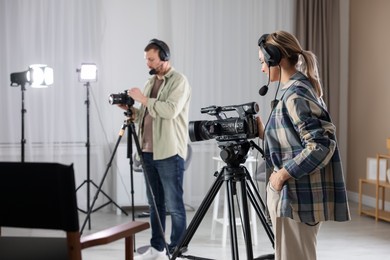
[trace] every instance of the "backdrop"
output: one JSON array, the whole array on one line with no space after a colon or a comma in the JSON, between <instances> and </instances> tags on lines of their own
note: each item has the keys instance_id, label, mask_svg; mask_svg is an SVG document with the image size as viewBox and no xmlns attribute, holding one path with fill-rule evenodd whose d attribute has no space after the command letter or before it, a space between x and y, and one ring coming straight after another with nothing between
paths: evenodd
<instances>
[{"instance_id":1,"label":"backdrop","mask_svg":"<svg viewBox=\"0 0 390 260\"><path fill-rule=\"evenodd\" d=\"M200 108L212 105L233 105L256 101L261 106L260 115L266 119L270 110L270 103L274 94L272 85L266 97L260 97L257 90L268 81L260 70L257 41L262 34L282 29L292 31L293 1L285 0L210 0L168 0L164 1L150 0L30 0L0 0L0 80L1 84L0 107L0 160L20 161L21 123L21 87L10 87L10 73L25 71L30 64L43 63L54 68L54 85L45 89L33 89L26 85L25 98L25 112L26 161L49 161L74 164L78 185L86 178L86 150L85 146L87 129L86 86L79 82L76 70L84 62L95 62L98 67L98 81L90 86L90 109L91 177L96 183L100 181L110 158L121 127L125 118L122 110L108 103L108 96L112 93L117 93L134 86L142 87L149 76L143 49L151 38L163 39L170 46L173 67L187 76L192 87L192 99L190 109L190 120L214 120L215 118L200 113ZM185 179L186 201L197 206L213 182L213 174L216 169L216 163L211 157L220 154L215 140L192 143L194 157ZM115 159L104 187L109 194L115 195L113 182L129 187L127 182L111 181L121 174ZM86 197L81 193L79 199L82 204ZM122 138L122 146L126 144L127 135Z\"/></svg>"}]
</instances>

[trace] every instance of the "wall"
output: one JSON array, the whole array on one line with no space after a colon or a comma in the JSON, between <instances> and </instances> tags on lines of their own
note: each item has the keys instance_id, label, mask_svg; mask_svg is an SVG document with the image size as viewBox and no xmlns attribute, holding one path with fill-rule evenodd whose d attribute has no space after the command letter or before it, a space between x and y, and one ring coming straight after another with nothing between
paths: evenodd
<instances>
[{"instance_id":1,"label":"wall","mask_svg":"<svg viewBox=\"0 0 390 260\"><path fill-rule=\"evenodd\" d=\"M152 38L164 39L171 47L172 65L187 76L192 87L192 97L189 117L191 121L200 120L216 120L212 116L201 114L200 108L212 105L230 105L256 101L260 106L260 115L267 119L276 84L272 85L266 97L259 97L258 89L266 83L266 75L260 72L260 65L258 61L258 52L257 39L262 33L281 29L291 31L292 21L291 8L293 1L281 0L275 2L254 0L245 2L234 0L228 1L189 1L171 0L169 6L152 0L140 1L116 0L104 0L102 4L103 16L102 54L102 62L99 67L99 82L101 89L94 88L95 91L106 92L105 98L111 93L119 92L131 87L138 86L142 88L144 83L149 76L143 55L144 45ZM212 156L218 156L220 151L215 140L200 142L192 142L193 152L193 159L184 179L185 203L196 207L201 203L214 180L214 171L219 170ZM116 138L112 133L116 135L123 121L123 113L115 106L108 105L106 99L98 102L104 120L103 127L110 135L109 140L113 142ZM112 170L114 176L118 173L117 165L113 165ZM276 9L281 10L283 15L275 17ZM122 143L126 143L127 135L123 138ZM100 132L101 128L97 127L94 131ZM124 181L124 188L129 183ZM231 116L238 116L234 112Z\"/></svg>"},{"instance_id":2,"label":"wall","mask_svg":"<svg viewBox=\"0 0 390 260\"><path fill-rule=\"evenodd\" d=\"M338 141L340 149L340 154L342 159L344 163L343 166L344 174L345 179L347 179L348 169L347 159L348 145L348 103L348 73L349 67L348 63L349 47L349 0L341 0L340 3L340 80L339 105L340 108L338 118L339 118L338 123L337 129L338 135Z\"/></svg>"},{"instance_id":3,"label":"wall","mask_svg":"<svg viewBox=\"0 0 390 260\"><path fill-rule=\"evenodd\" d=\"M358 179L366 177L366 157L375 157L377 153L387 153L386 146L386 138L390 137L389 105L390 89L388 85L388 62L390 59L390 52L386 50L387 46L390 41L390 33L388 26L390 23L390 17L388 12L390 9L390 1L384 0L374 0L370 1L360 0L350 0L349 69L349 86L348 151L348 175L347 173L348 190L354 193L358 193ZM367 195L374 197L374 189L367 190ZM388 196L386 201L390 201L390 196Z\"/></svg>"}]
</instances>

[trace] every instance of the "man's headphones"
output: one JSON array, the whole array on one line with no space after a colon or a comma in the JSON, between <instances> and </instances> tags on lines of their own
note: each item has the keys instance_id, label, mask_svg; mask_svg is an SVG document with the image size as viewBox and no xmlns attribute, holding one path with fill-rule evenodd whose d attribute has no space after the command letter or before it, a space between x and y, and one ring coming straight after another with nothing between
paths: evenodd
<instances>
[{"instance_id":1,"label":"man's headphones","mask_svg":"<svg viewBox=\"0 0 390 260\"><path fill-rule=\"evenodd\" d=\"M157 46L159 49L159 56L161 61L168 61L170 58L170 51L168 45L164 42L157 39L154 39L150 40L149 44L153 44Z\"/></svg>"},{"instance_id":2,"label":"man's headphones","mask_svg":"<svg viewBox=\"0 0 390 260\"><path fill-rule=\"evenodd\" d=\"M268 44L268 46L265 45L266 41L267 38L269 34L264 34L259 38L258 43L258 45L263 53L264 55L264 60L269 67L276 66L278 66L281 60L282 56L280 50L275 46Z\"/></svg>"}]
</instances>

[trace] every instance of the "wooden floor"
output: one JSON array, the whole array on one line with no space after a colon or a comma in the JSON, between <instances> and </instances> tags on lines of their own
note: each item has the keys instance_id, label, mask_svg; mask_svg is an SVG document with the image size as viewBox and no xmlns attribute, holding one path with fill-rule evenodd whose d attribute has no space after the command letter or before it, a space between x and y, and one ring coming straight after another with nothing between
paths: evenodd
<instances>
[{"instance_id":1,"label":"wooden floor","mask_svg":"<svg viewBox=\"0 0 390 260\"><path fill-rule=\"evenodd\" d=\"M371 217L361 216L357 216L357 203L351 203L352 217L352 221L343 223L327 222L322 225L318 238L318 260L333 260L337 259L344 260L389 259L390 255L390 223L381 221L377 222ZM227 240L227 245L223 246L221 241L222 231L222 225L217 225L216 240L211 240L210 235L212 210L209 210L199 227L194 233L193 237L188 245L189 249L184 255L189 255L213 259L231 259L230 239ZM129 216L121 215L117 215L115 211L111 211L107 209L101 209L91 215L91 230L86 226L83 233L85 235L113 225L127 221L132 219L130 211ZM124 259L123 241L119 241L106 246L102 246L83 250L83 259L98 260L117 260ZM272 247L268 237L259 221L257 226L258 232L258 244L253 246L253 251L254 257L272 253ZM150 230L139 233L136 237L136 249L149 244ZM15 234L19 234L25 232L32 235L38 233L46 233L43 231L32 231L4 229L4 235ZM239 244L240 259L247 259L245 251L245 244L241 234L237 236ZM188 222L190 222L195 212L187 210ZM85 216L82 212L80 215L80 226L84 222ZM170 229L170 219L168 215L167 220L167 234ZM136 219L148 221L148 218L138 218Z\"/></svg>"}]
</instances>

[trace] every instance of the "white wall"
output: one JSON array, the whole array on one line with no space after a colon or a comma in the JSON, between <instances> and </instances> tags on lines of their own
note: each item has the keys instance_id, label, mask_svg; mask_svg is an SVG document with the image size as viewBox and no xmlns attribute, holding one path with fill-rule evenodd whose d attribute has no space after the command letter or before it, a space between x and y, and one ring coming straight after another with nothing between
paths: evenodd
<instances>
[{"instance_id":1,"label":"white wall","mask_svg":"<svg viewBox=\"0 0 390 260\"><path fill-rule=\"evenodd\" d=\"M292 22L291 11L291 1L278 1L274 3L251 1L188 1L184 3L180 1L160 2L151 0L134 3L134 1L116 0L103 2L104 18L104 34L102 46L102 69L106 72L101 80L104 88L112 92L117 92L133 86L142 87L148 76L148 71L143 56L143 49L148 41L153 38L160 38L167 42L171 49L172 63L175 68L187 76L192 87L192 99L190 109L190 120L215 120L216 118L199 113L201 108L211 105L232 105L255 101L260 105L260 113L264 118L268 117L270 103L276 89L271 87L268 95L264 98L258 95L259 88L266 83L266 79L259 69L257 40L261 34L280 29L291 30ZM220 151L215 140L193 143L194 155L190 168L186 173L184 189L186 202L197 207L214 181L214 173L217 168L212 156L219 156ZM104 122L108 133L117 133L123 119L122 112L115 107L110 107L105 111L108 121ZM283 15L275 15L279 6Z\"/></svg>"},{"instance_id":2,"label":"white wall","mask_svg":"<svg viewBox=\"0 0 390 260\"><path fill-rule=\"evenodd\" d=\"M1 85L9 86L9 73L24 70L30 63L43 62L55 67L55 85L51 88L39 91L28 89L27 94L26 145L27 161L45 160L69 163L64 155L68 145L81 152L74 161L79 185L85 177L85 152L86 128L85 87L77 81L75 70L81 62L96 62L99 70L98 82L91 83L90 124L92 153L97 155L91 161L92 169L91 175L96 184L100 181L119 135L119 131L125 118L121 110L108 104L108 96L134 86L142 87L149 76L142 50L151 38L159 38L167 42L171 48L173 66L187 76L192 87L192 99L190 109L190 120L214 120L215 118L200 113L200 108L211 105L234 105L254 101L259 103L261 117L267 118L275 87L271 86L267 97L260 97L257 90L268 81L260 70L257 41L262 34L282 29L292 31L292 0L267 1L249 0L192 0L188 1L176 0L159 1L155 0L68 0L54 1L48 0L14 1L0 0L1 24L0 54L3 60L0 66ZM185 198L188 203L198 205L211 185L216 167L211 157L220 153L215 140L193 143L194 151L193 161L185 179ZM0 158L19 161L20 92L17 88L4 87L0 100ZM114 162L105 187L110 196L114 194L112 180L118 169ZM36 151L33 143L40 143L41 152ZM10 158L7 150L10 145L14 152ZM126 144L126 134L121 141Z\"/></svg>"}]
</instances>

